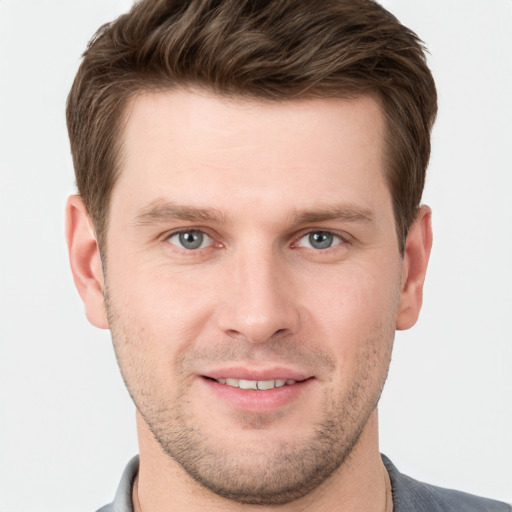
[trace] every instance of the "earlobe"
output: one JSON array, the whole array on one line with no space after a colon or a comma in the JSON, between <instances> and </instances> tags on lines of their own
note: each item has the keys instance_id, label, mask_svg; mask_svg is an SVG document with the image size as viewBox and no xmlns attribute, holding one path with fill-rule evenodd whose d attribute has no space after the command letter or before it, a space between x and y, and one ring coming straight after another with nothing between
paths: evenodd
<instances>
[{"instance_id":1,"label":"earlobe","mask_svg":"<svg viewBox=\"0 0 512 512\"><path fill-rule=\"evenodd\" d=\"M432 243L431 211L428 206L421 206L414 222L410 227L406 242L405 254L403 259L402 286L396 324L397 330L403 330L408 329L414 325L418 319L422 304L423 294L423 287L429 259Z\"/></svg>"},{"instance_id":2,"label":"earlobe","mask_svg":"<svg viewBox=\"0 0 512 512\"><path fill-rule=\"evenodd\" d=\"M66 237L71 268L75 284L84 304L87 318L95 326L104 329L108 328L108 323L103 293L104 279L99 249L93 230L90 218L81 198L77 194L69 197L66 207Z\"/></svg>"}]
</instances>

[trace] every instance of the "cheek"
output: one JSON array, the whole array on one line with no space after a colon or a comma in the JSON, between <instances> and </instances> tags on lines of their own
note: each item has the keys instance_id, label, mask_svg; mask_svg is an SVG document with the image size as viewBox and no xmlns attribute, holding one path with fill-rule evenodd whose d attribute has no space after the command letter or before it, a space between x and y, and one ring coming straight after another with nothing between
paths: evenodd
<instances>
[{"instance_id":1,"label":"cheek","mask_svg":"<svg viewBox=\"0 0 512 512\"><path fill-rule=\"evenodd\" d=\"M211 313L207 291L198 285L198 280L192 276L178 270L171 271L167 266L144 264L138 260L137 265L118 265L116 260L116 269L108 273L108 291L110 306L111 328L119 358L131 359L130 366L141 365L145 367L145 372L153 375L163 372L162 378L171 373L175 361L194 344Z\"/></svg>"},{"instance_id":2,"label":"cheek","mask_svg":"<svg viewBox=\"0 0 512 512\"><path fill-rule=\"evenodd\" d=\"M300 286L305 291L304 296L308 303L310 309L325 317L327 321L349 325L358 322L371 323L396 312L400 282L399 272L393 272L388 268L381 272L378 268L374 269L349 266L328 273L321 279L314 275L306 277Z\"/></svg>"},{"instance_id":3,"label":"cheek","mask_svg":"<svg viewBox=\"0 0 512 512\"><path fill-rule=\"evenodd\" d=\"M160 273L146 272L140 268L130 274L130 279L108 279L109 311L113 344L123 377L132 396L140 408L147 412L151 405L151 396L173 396L179 392L180 375L182 370L179 366L181 355L187 351L197 337L198 326L197 301L189 300L188 295L172 285L175 281L167 279Z\"/></svg>"},{"instance_id":4,"label":"cheek","mask_svg":"<svg viewBox=\"0 0 512 512\"><path fill-rule=\"evenodd\" d=\"M135 319L149 322L153 325L164 324L179 328L182 323L179 319L185 319L190 311L201 305L201 299L207 296L208 278L196 265L191 269L184 266L176 266L170 264L158 254L154 256L136 253L126 256L119 255L114 269L108 271L109 288L116 300Z\"/></svg>"},{"instance_id":5,"label":"cheek","mask_svg":"<svg viewBox=\"0 0 512 512\"><path fill-rule=\"evenodd\" d=\"M353 359L359 350L369 350L367 345L374 345L373 351L387 350L385 339L392 343L399 296L400 277L398 272L390 272L389 267L385 273L377 269L349 267L334 272L323 280L325 286L319 287L306 282L302 286L310 291L305 297L305 309L308 313L310 328L330 344L332 350L336 352L338 361L344 364Z\"/></svg>"}]
</instances>

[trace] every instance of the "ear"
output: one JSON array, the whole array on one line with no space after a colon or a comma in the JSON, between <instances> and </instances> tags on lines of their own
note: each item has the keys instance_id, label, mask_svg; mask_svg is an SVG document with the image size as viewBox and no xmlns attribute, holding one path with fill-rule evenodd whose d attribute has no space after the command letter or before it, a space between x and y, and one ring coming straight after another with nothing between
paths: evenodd
<instances>
[{"instance_id":1,"label":"ear","mask_svg":"<svg viewBox=\"0 0 512 512\"><path fill-rule=\"evenodd\" d=\"M81 198L77 194L69 197L66 207L66 237L72 273L76 287L84 303L87 318L95 326L104 329L108 328L108 323L103 293L104 282L103 269L98 246L90 218Z\"/></svg>"},{"instance_id":2,"label":"ear","mask_svg":"<svg viewBox=\"0 0 512 512\"><path fill-rule=\"evenodd\" d=\"M397 330L403 330L408 329L414 325L418 318L422 304L423 294L423 286L432 245L431 209L427 206L421 206L414 222L410 228L407 236L405 252L403 260L402 281L402 286L397 317L396 326Z\"/></svg>"}]
</instances>

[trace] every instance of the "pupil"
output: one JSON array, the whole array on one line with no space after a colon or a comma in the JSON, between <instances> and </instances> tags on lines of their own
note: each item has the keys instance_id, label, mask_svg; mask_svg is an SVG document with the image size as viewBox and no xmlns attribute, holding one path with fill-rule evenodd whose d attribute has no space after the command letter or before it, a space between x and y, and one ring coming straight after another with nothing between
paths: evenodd
<instances>
[{"instance_id":1,"label":"pupil","mask_svg":"<svg viewBox=\"0 0 512 512\"><path fill-rule=\"evenodd\" d=\"M200 247L203 241L203 237L202 233L198 232L186 232L179 235L180 242L182 246L188 249L196 249Z\"/></svg>"},{"instance_id":2,"label":"pupil","mask_svg":"<svg viewBox=\"0 0 512 512\"><path fill-rule=\"evenodd\" d=\"M311 246L317 249L324 249L328 248L332 245L333 239L333 235L329 233L325 232L317 232L309 235L309 239Z\"/></svg>"}]
</instances>

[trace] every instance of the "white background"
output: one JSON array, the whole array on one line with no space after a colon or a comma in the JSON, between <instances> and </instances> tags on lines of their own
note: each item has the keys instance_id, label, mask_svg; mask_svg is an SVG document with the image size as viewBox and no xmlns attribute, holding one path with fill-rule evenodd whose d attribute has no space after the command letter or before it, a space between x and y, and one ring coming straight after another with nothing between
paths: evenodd
<instances>
[{"instance_id":1,"label":"white background","mask_svg":"<svg viewBox=\"0 0 512 512\"><path fill-rule=\"evenodd\" d=\"M49 512L92 511L111 500L126 461L137 452L133 408L117 370L108 333L89 326L68 268L63 232L63 213L66 196L75 188L64 117L65 99L87 42L99 25L127 10L131 0L0 0L0 506L0 512ZM423 38L431 50L430 64L439 85L440 111L433 139L433 152L425 198L434 210L435 243L426 287L424 311L416 328L398 335L389 381L381 403L381 448L402 471L422 480L512 502L512 200L512 0L387 0L383 4Z\"/></svg>"}]
</instances>

